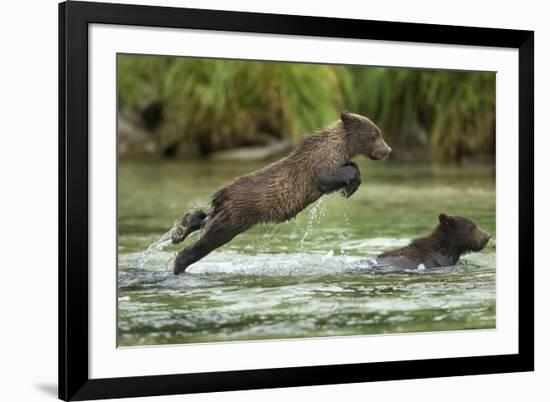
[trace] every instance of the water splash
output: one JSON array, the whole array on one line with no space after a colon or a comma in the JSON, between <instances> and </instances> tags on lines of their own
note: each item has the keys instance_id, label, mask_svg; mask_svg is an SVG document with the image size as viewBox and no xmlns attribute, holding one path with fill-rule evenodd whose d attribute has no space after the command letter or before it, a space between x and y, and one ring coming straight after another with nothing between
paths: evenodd
<instances>
[{"instance_id":1,"label":"water splash","mask_svg":"<svg viewBox=\"0 0 550 402\"><path fill-rule=\"evenodd\" d=\"M291 220L286 222L285 224L290 225L290 229L289 238L293 243L297 238L298 236L298 229L301 227L296 218L296 217Z\"/></svg>"},{"instance_id":2,"label":"water splash","mask_svg":"<svg viewBox=\"0 0 550 402\"><path fill-rule=\"evenodd\" d=\"M157 253L163 250L167 245L171 243L172 227L169 231L162 235L162 237L155 242L148 246L148 248L144 251L139 259L138 264L138 269L143 269L149 260Z\"/></svg>"},{"instance_id":3,"label":"water splash","mask_svg":"<svg viewBox=\"0 0 550 402\"><path fill-rule=\"evenodd\" d=\"M340 239L344 242L346 242L350 240L350 236L348 232L349 231L351 227L349 218L348 214L346 210L344 210L343 213L344 226L344 230L341 231L339 235ZM340 251L342 255L346 255L346 250L342 247L341 246Z\"/></svg>"},{"instance_id":4,"label":"water splash","mask_svg":"<svg viewBox=\"0 0 550 402\"><path fill-rule=\"evenodd\" d=\"M313 206L308 213L308 218L307 222L306 229L300 241L299 251L303 251L305 246L305 242L312 232L313 232L314 228L320 224L321 220L324 216L326 211L323 198L320 198Z\"/></svg>"},{"instance_id":5,"label":"water splash","mask_svg":"<svg viewBox=\"0 0 550 402\"><path fill-rule=\"evenodd\" d=\"M155 242L148 246L148 247L141 255L138 261L138 268L143 270L149 260L158 253L171 243L172 234L180 224L180 219L176 219L171 228L165 233ZM164 268L168 267L175 257L174 253L167 261Z\"/></svg>"},{"instance_id":6,"label":"water splash","mask_svg":"<svg viewBox=\"0 0 550 402\"><path fill-rule=\"evenodd\" d=\"M167 259L166 263L164 265L164 270L170 270L171 272L173 265L173 263L177 254L177 252L174 252L171 256L171 257Z\"/></svg>"}]
</instances>

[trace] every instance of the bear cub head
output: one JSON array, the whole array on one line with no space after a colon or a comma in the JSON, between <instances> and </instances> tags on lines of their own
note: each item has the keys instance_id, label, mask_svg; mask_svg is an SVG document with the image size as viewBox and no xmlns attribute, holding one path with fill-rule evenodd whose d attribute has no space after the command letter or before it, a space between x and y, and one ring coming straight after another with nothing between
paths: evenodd
<instances>
[{"instance_id":1,"label":"bear cub head","mask_svg":"<svg viewBox=\"0 0 550 402\"><path fill-rule=\"evenodd\" d=\"M469 252L477 252L482 250L487 244L491 237L490 234L483 231L471 220L460 216L451 216L441 213L439 216L439 224L434 233L451 249L459 255L462 255Z\"/></svg>"},{"instance_id":2,"label":"bear cub head","mask_svg":"<svg viewBox=\"0 0 550 402\"><path fill-rule=\"evenodd\" d=\"M340 115L341 120L346 133L347 141L350 152L352 156L360 154L374 160L381 160L388 157L392 150L383 139L379 128L370 120L363 116L346 111L342 111Z\"/></svg>"}]
</instances>

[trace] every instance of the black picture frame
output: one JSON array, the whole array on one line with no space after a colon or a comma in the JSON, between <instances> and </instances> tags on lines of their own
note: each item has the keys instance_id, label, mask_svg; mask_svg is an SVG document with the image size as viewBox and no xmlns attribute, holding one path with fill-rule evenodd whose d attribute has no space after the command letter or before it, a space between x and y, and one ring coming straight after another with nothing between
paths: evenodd
<instances>
[{"instance_id":1,"label":"black picture frame","mask_svg":"<svg viewBox=\"0 0 550 402\"><path fill-rule=\"evenodd\" d=\"M59 5L59 374L59 398L66 400L80 400L161 395L374 381L529 371L534 370L534 92L534 32L517 30L374 21L192 9L70 1ZM89 379L88 320L88 211L88 25L93 23L155 27L185 28L222 31L313 36L514 48L519 50L519 234L519 330L518 354L318 366L98 379Z\"/></svg>"}]
</instances>

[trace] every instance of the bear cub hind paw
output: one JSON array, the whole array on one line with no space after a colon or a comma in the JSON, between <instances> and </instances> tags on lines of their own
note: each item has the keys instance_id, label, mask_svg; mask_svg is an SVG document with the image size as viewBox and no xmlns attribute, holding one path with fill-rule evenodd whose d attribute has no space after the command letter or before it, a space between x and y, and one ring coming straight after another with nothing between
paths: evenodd
<instances>
[{"instance_id":1,"label":"bear cub hind paw","mask_svg":"<svg viewBox=\"0 0 550 402\"><path fill-rule=\"evenodd\" d=\"M183 216L176 221L171 231L171 243L176 244L181 243L189 234L195 231L200 229L207 216L203 211L199 211L194 213L188 213Z\"/></svg>"}]
</instances>

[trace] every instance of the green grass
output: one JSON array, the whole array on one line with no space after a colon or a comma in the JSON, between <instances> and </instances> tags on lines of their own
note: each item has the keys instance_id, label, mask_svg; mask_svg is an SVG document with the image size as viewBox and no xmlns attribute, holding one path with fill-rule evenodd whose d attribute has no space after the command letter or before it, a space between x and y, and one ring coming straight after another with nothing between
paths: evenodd
<instances>
[{"instance_id":1,"label":"green grass","mask_svg":"<svg viewBox=\"0 0 550 402\"><path fill-rule=\"evenodd\" d=\"M368 116L379 125L400 158L425 156L439 160L457 160L469 156L494 154L495 140L495 73L373 67L317 65L307 64L227 60L214 60L157 56L118 55L118 94L121 112L134 114L142 119L154 137L161 152L176 150L179 155L196 156L234 147L263 144L284 138L295 140L337 119L340 111L345 109Z\"/></svg>"}]
</instances>

